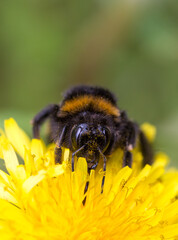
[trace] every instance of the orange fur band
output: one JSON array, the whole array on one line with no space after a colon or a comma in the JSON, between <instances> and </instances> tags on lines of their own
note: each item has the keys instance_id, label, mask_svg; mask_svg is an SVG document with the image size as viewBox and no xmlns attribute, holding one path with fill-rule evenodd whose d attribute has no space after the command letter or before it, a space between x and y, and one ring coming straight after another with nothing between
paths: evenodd
<instances>
[{"instance_id":1,"label":"orange fur band","mask_svg":"<svg viewBox=\"0 0 178 240\"><path fill-rule=\"evenodd\" d=\"M99 112L103 112L107 114L114 115L112 116L118 117L120 114L119 109L111 104L110 102L105 99L101 97L86 95L85 96L81 96L77 97L74 99L66 101L60 110L65 112L69 112L74 113L78 112L84 109L84 110L87 109L88 106L92 106L93 110Z\"/></svg>"}]
</instances>

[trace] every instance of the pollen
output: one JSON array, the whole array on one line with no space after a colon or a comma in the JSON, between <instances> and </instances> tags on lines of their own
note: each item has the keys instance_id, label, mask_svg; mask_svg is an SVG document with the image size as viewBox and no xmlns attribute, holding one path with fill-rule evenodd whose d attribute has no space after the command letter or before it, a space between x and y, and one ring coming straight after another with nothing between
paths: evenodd
<instances>
[{"instance_id":1,"label":"pollen","mask_svg":"<svg viewBox=\"0 0 178 240\"><path fill-rule=\"evenodd\" d=\"M2 240L55 240L59 239L64 240L68 239L72 240L76 239L83 240L132 240L159 240L163 239L172 240L178 239L178 171L175 169L165 170L168 158L164 153L156 154L153 166L147 165L142 169L139 164L142 160L142 156L138 149L133 149L133 155L134 159L133 168L126 167L122 168L121 164L122 160L122 151L118 152L108 160L106 173L102 171L102 163L94 170L88 173L86 160L83 158L76 159L75 172L71 172L71 155L69 149L63 149L63 160L62 164L55 164L54 157L54 145L46 146L41 140L33 139L31 140L13 119L5 120L5 131L1 131L0 140L0 156L4 161L7 172L0 170L0 234ZM105 181L103 190L101 194L101 187L103 176L105 176ZM19 155L24 163L19 163ZM88 190L84 191L87 182L88 184ZM149 131L148 124L146 130Z\"/></svg>"}]
</instances>

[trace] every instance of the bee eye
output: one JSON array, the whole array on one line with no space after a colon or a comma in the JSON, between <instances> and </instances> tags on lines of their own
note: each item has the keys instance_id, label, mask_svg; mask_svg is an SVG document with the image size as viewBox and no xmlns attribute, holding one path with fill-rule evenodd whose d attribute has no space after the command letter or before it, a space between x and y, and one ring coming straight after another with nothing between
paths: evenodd
<instances>
[{"instance_id":1,"label":"bee eye","mask_svg":"<svg viewBox=\"0 0 178 240\"><path fill-rule=\"evenodd\" d=\"M73 148L76 149L77 149L83 146L84 144L85 143L86 143L88 139L87 138L87 134L89 130L88 125L86 124L82 124L75 126L72 131L71 137L72 143ZM85 135L85 139L86 138L84 142L83 136Z\"/></svg>"},{"instance_id":2,"label":"bee eye","mask_svg":"<svg viewBox=\"0 0 178 240\"><path fill-rule=\"evenodd\" d=\"M111 133L109 128L105 127L101 126L103 127L98 127L98 129L100 133L99 135L98 133L97 140L98 145L103 153L104 152L105 152L108 147L110 143L111 137Z\"/></svg>"}]
</instances>

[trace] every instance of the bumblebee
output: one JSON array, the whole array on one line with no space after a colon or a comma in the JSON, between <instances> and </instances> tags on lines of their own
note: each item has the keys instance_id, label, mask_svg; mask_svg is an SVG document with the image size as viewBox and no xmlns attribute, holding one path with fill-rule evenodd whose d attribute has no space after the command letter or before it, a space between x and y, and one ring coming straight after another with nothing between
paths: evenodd
<instances>
[{"instance_id":1,"label":"bumblebee","mask_svg":"<svg viewBox=\"0 0 178 240\"><path fill-rule=\"evenodd\" d=\"M40 138L40 126L48 117L50 120L50 137L52 141L56 143L55 154L55 159L56 163L61 163L61 147L65 147L70 149L72 153L72 171L74 171L74 156L81 156L86 158L89 171L96 168L100 160L103 160L103 171L106 171L106 164L108 156L113 152L119 148L123 150L124 153L123 158L123 167L126 166L132 167L132 150L135 146L138 139L140 143L140 147L143 157L143 167L146 163L151 164L153 159L153 154L152 147L146 137L137 124L129 119L125 111L121 110L117 107L117 101L115 96L109 91L101 87L85 86L78 86L69 90L65 93L63 101L59 104L52 104L46 107L35 116L32 122L33 124L33 134L34 138Z\"/></svg>"}]
</instances>

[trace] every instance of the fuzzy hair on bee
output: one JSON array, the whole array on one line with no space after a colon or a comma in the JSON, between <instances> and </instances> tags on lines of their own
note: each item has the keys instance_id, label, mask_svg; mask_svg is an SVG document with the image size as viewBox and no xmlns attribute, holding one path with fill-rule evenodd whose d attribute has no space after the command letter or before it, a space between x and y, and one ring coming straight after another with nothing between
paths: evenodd
<instances>
[{"instance_id":1,"label":"fuzzy hair on bee","mask_svg":"<svg viewBox=\"0 0 178 240\"><path fill-rule=\"evenodd\" d=\"M46 107L35 116L33 120L33 134L34 138L40 138L40 126L48 117L50 120L50 138L56 144L55 153L55 159L56 163L61 163L61 147L65 147L70 149L72 153L72 171L74 171L74 157L85 157L88 165L88 170L95 169L97 166L99 161L103 161L103 170L106 171L106 163L109 156L119 148L123 150L124 153L123 158L123 167L126 166L132 167L132 151L136 144L137 140L139 140L143 158L143 166L146 164L151 164L153 160L153 152L152 147L146 137L137 124L129 119L125 111L118 109L116 97L108 90L100 87L86 86L78 86L70 89L64 94L63 101L59 104L52 104Z\"/></svg>"}]
</instances>

